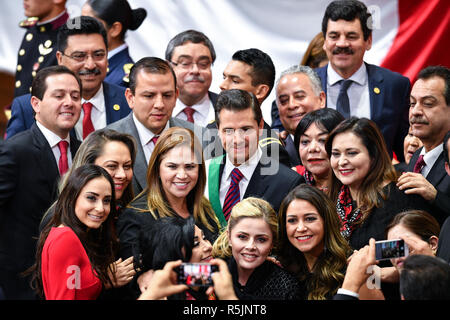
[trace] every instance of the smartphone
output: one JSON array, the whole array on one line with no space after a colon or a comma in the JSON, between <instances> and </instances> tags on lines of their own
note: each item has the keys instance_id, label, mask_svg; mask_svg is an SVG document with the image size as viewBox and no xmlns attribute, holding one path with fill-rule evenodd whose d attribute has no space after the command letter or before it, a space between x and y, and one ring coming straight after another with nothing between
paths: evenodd
<instances>
[{"instance_id":1,"label":"smartphone","mask_svg":"<svg viewBox=\"0 0 450 320\"><path fill-rule=\"evenodd\" d=\"M177 275L177 282L180 284L185 284L191 287L208 287L213 285L213 282L211 276L212 273L218 271L218 267L214 265L207 263L183 263L176 269Z\"/></svg>"},{"instance_id":2,"label":"smartphone","mask_svg":"<svg viewBox=\"0 0 450 320\"><path fill-rule=\"evenodd\" d=\"M396 239L394 240L389 240L377 241L375 242L376 256L376 260L387 260L395 258L405 257L409 255L409 249L406 243L401 239Z\"/></svg>"}]
</instances>

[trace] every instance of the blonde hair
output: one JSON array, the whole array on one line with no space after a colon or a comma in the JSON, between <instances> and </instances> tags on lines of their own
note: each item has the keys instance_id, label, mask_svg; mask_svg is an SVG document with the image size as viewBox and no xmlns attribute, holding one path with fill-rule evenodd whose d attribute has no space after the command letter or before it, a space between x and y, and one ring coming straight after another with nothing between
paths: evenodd
<instances>
[{"instance_id":1,"label":"blonde hair","mask_svg":"<svg viewBox=\"0 0 450 320\"><path fill-rule=\"evenodd\" d=\"M199 221L211 231L218 230L220 225L218 220L209 202L203 195L206 184L206 174L205 163L203 157L203 151L200 142L191 130L184 128L174 127L168 129L159 137L151 156L148 167L147 174L147 187L137 197L147 193L147 209L143 209L132 207L134 209L143 212L150 212L155 219L173 216L177 216L169 205L162 186L159 172L161 163L167 153L176 147L181 146L188 146L194 155L195 161L199 166L198 181L187 197L188 206L193 206L193 214L195 221ZM214 222L216 226L212 226L210 222Z\"/></svg>"},{"instance_id":2,"label":"blonde hair","mask_svg":"<svg viewBox=\"0 0 450 320\"><path fill-rule=\"evenodd\" d=\"M213 245L212 255L215 257L225 258L233 256L228 236L233 228L244 218L256 218L262 219L269 225L273 238L272 244L274 248L278 242L278 222L276 213L268 202L262 199L253 197L249 197L242 200L233 207L228 223L227 229L222 232Z\"/></svg>"}]
</instances>

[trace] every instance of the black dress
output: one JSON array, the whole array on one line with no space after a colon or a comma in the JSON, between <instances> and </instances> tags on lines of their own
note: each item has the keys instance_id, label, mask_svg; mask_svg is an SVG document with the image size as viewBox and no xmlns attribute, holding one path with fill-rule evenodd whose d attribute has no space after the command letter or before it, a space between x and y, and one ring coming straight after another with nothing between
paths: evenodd
<instances>
[{"instance_id":1,"label":"black dress","mask_svg":"<svg viewBox=\"0 0 450 320\"><path fill-rule=\"evenodd\" d=\"M382 189L389 192L386 200L382 200L380 208L374 208L364 222L355 228L351 235L349 242L352 249L358 250L368 244L370 238L374 238L377 241L386 239L386 229L394 217L396 215L401 212L414 209L426 211L432 215L431 208L427 201L417 195L408 195L398 188L395 182L391 182Z\"/></svg>"},{"instance_id":2,"label":"black dress","mask_svg":"<svg viewBox=\"0 0 450 320\"><path fill-rule=\"evenodd\" d=\"M245 286L240 285L238 281L238 275L237 264L234 258L232 257L227 260L229 270L232 276L234 288L237 297L241 300L300 300L304 296L303 287L295 276L289 273L277 265L267 260L260 266L256 268L250 276Z\"/></svg>"}]
</instances>

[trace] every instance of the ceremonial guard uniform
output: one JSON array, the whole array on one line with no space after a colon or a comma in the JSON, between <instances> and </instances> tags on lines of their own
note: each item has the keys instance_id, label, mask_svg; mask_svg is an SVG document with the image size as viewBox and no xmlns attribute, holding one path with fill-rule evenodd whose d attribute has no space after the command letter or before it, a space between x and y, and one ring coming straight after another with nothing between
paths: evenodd
<instances>
[{"instance_id":1,"label":"ceremonial guard uniform","mask_svg":"<svg viewBox=\"0 0 450 320\"><path fill-rule=\"evenodd\" d=\"M129 87L129 74L131 69L134 64L134 60L130 57L128 48L125 43L122 48L115 48L120 50L116 52L109 52L110 56L108 60L108 70L107 75L105 79L106 82L118 85L124 87ZM113 53L113 55L110 54Z\"/></svg>"},{"instance_id":2,"label":"ceremonial guard uniform","mask_svg":"<svg viewBox=\"0 0 450 320\"><path fill-rule=\"evenodd\" d=\"M22 41L18 54L18 63L16 68L14 98L15 97L30 93L31 84L37 72L41 69L48 66L57 65L56 52L56 42L58 29L68 20L69 16L65 10L56 18L40 24L37 17L31 17L21 22L20 27L25 28L26 32Z\"/></svg>"}]
</instances>

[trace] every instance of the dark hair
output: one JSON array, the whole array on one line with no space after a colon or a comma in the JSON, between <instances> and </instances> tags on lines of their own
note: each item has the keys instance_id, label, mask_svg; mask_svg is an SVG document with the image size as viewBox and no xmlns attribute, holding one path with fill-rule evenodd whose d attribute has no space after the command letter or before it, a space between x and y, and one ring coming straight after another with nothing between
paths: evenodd
<instances>
[{"instance_id":1,"label":"dark hair","mask_svg":"<svg viewBox=\"0 0 450 320\"><path fill-rule=\"evenodd\" d=\"M445 261L439 258L425 255L411 255L404 260L402 271L400 273L400 292L403 296L405 300L450 300L450 265Z\"/></svg>"},{"instance_id":2,"label":"dark hair","mask_svg":"<svg viewBox=\"0 0 450 320\"><path fill-rule=\"evenodd\" d=\"M174 90L176 90L176 76L172 68L168 62L162 59L155 57L144 57L134 64L130 71L129 78L129 88L134 96L137 85L137 76L140 70L144 70L146 73L157 74L164 74L171 73L173 77L174 81Z\"/></svg>"},{"instance_id":3,"label":"dark hair","mask_svg":"<svg viewBox=\"0 0 450 320\"><path fill-rule=\"evenodd\" d=\"M122 30L120 36L122 40L125 38L125 34L127 30L136 30L140 26L147 15L147 11L143 8L134 9L132 10L127 0L88 0L87 3L92 9L98 18L105 21L109 28L116 22L120 22L122 25Z\"/></svg>"},{"instance_id":4,"label":"dark hair","mask_svg":"<svg viewBox=\"0 0 450 320\"><path fill-rule=\"evenodd\" d=\"M72 75L76 79L80 89L80 97L82 94L82 83L79 77L72 71L66 67L61 65L55 65L57 66L52 66L44 68L38 71L35 78L33 79L32 83L31 96L35 96L40 100L42 100L44 96L47 89L47 85L46 81L48 77L55 75L66 74Z\"/></svg>"},{"instance_id":5,"label":"dark hair","mask_svg":"<svg viewBox=\"0 0 450 320\"><path fill-rule=\"evenodd\" d=\"M102 23L98 20L92 17L86 16L80 16L70 19L58 30L57 39L57 50L62 53L66 50L68 41L68 37L75 35L84 35L97 34L101 35L104 41L106 49L108 48L108 44L106 31Z\"/></svg>"},{"instance_id":6,"label":"dark hair","mask_svg":"<svg viewBox=\"0 0 450 320\"><path fill-rule=\"evenodd\" d=\"M326 9L322 22L322 33L326 39L327 28L329 20L336 21L342 19L346 21L352 21L358 19L360 22L364 38L366 41L372 33L372 28L371 24L372 20L372 17L367 8L365 4L359 1L355 0L338 0L330 3Z\"/></svg>"},{"instance_id":7,"label":"dark hair","mask_svg":"<svg viewBox=\"0 0 450 320\"><path fill-rule=\"evenodd\" d=\"M346 119L339 112L334 109L328 108L324 108L315 110L306 114L298 124L294 136L294 143L297 153L298 151L301 137L308 129L313 123L317 125L320 128L325 130L329 133L341 122Z\"/></svg>"},{"instance_id":8,"label":"dark hair","mask_svg":"<svg viewBox=\"0 0 450 320\"><path fill-rule=\"evenodd\" d=\"M225 90L220 92L217 99L215 110L215 120L218 127L220 123L220 119L219 114L222 109L233 111L241 111L249 109L252 109L255 119L259 125L263 118L261 109L258 101L255 95L244 90L238 89L232 89L230 90Z\"/></svg>"},{"instance_id":9,"label":"dark hair","mask_svg":"<svg viewBox=\"0 0 450 320\"><path fill-rule=\"evenodd\" d=\"M43 247L50 232L53 227L57 227L62 224L67 227L71 228L77 236L85 249L90 262L98 277L103 284L108 283L112 284L110 277L107 275L110 268L110 264L114 262L118 246L118 242L114 230L113 223L114 211L116 207L114 186L114 182L106 170L99 166L90 164L77 168L70 176L56 203L55 212L50 222L46 224L40 235L38 242L36 256L36 262L30 270L33 271L32 282L38 294L43 297L44 293L41 268ZM111 189L110 213L100 228L89 230L78 218L75 212L76 203L83 188L92 180L100 177L104 178L109 182Z\"/></svg>"},{"instance_id":10,"label":"dark hair","mask_svg":"<svg viewBox=\"0 0 450 320\"><path fill-rule=\"evenodd\" d=\"M104 146L109 142L114 141L121 142L126 145L130 153L132 164L134 167L137 149L134 137L128 134L116 131L111 129L103 128L93 132L82 142L72 162L72 166L64 177L62 184L64 186L66 181L71 174L71 172L80 166L87 164L94 164L97 159L101 156L104 151ZM133 198L134 194L131 182L123 192L121 199L116 199L122 206L126 206Z\"/></svg>"},{"instance_id":11,"label":"dark hair","mask_svg":"<svg viewBox=\"0 0 450 320\"><path fill-rule=\"evenodd\" d=\"M448 165L449 164L450 166L450 162L448 152L448 146L447 146L450 136L450 131L448 131L445 136L443 142L443 146L444 158Z\"/></svg>"},{"instance_id":12,"label":"dark hair","mask_svg":"<svg viewBox=\"0 0 450 320\"><path fill-rule=\"evenodd\" d=\"M301 184L289 192L281 203L278 217L279 233L279 248L277 256L282 265L289 271L293 273L303 281L307 279L310 272L304 254L292 245L288 238L286 231L286 217L288 208L291 203L296 200L305 200L315 207L323 220L324 226L324 250L317 260L312 271L313 275L308 281L308 299L324 299L333 295L342 284L344 277L343 270L345 270L347 263L347 258L351 252L349 245L340 232L340 222L335 205L327 195L320 190L310 185Z\"/></svg>"},{"instance_id":13,"label":"dark hair","mask_svg":"<svg viewBox=\"0 0 450 320\"><path fill-rule=\"evenodd\" d=\"M308 46L305 52L301 61L300 60L300 65L308 66L312 68L318 68L323 61L328 61L328 58L323 48L324 40L324 36L322 32L319 32L311 41Z\"/></svg>"},{"instance_id":14,"label":"dark hair","mask_svg":"<svg viewBox=\"0 0 450 320\"><path fill-rule=\"evenodd\" d=\"M189 261L192 255L192 250L194 246L195 224L194 217L190 216L186 219L179 217L164 217L150 222L143 227L140 232L139 241L142 254L141 265L142 270L146 271L150 269L162 269L166 262L180 259L185 262ZM140 261L139 257L135 257L135 261Z\"/></svg>"},{"instance_id":15,"label":"dark hair","mask_svg":"<svg viewBox=\"0 0 450 320\"><path fill-rule=\"evenodd\" d=\"M450 106L450 69L446 67L442 66L428 66L420 71L417 77L417 79L421 79L426 80L433 77L438 77L443 79L445 84L443 95L444 95L447 106Z\"/></svg>"},{"instance_id":16,"label":"dark hair","mask_svg":"<svg viewBox=\"0 0 450 320\"><path fill-rule=\"evenodd\" d=\"M167 61L171 61L175 47L184 45L187 42L191 42L197 44L202 43L209 49L212 59L212 63L214 63L216 56L215 50L213 44L205 34L199 31L193 30L187 30L178 34L170 40L167 46L165 53L165 58Z\"/></svg>"},{"instance_id":17,"label":"dark hair","mask_svg":"<svg viewBox=\"0 0 450 320\"><path fill-rule=\"evenodd\" d=\"M392 182L397 180L397 176L396 171L392 164L383 136L375 123L371 119L352 117L341 122L330 134L326 142L325 148L329 158L331 158L332 144L335 137L340 133L350 132L359 137L368 151L371 161L369 170L367 175L360 187L359 198L354 200L361 204L361 211L363 215L360 224L366 219L373 207L377 207L381 205L380 195L385 201L389 195L383 190L383 181ZM330 196L332 200L336 201L342 184L332 172L332 183L330 192Z\"/></svg>"},{"instance_id":18,"label":"dark hair","mask_svg":"<svg viewBox=\"0 0 450 320\"><path fill-rule=\"evenodd\" d=\"M398 225L402 225L403 226L418 236L424 241L429 242L430 238L433 236L439 237L440 231L440 226L437 220L431 215L425 211L419 210L409 210L397 214L393 219L386 229L386 236L389 230Z\"/></svg>"},{"instance_id":19,"label":"dark hair","mask_svg":"<svg viewBox=\"0 0 450 320\"><path fill-rule=\"evenodd\" d=\"M251 66L252 69L249 75L252 79L251 86L256 86L260 84L264 84L269 86L269 90L266 95L266 97L269 95L274 85L275 79L275 67L272 60L269 55L262 51L258 49L254 48L249 48L251 49L240 50L234 53L231 60L240 61Z\"/></svg>"}]
</instances>

